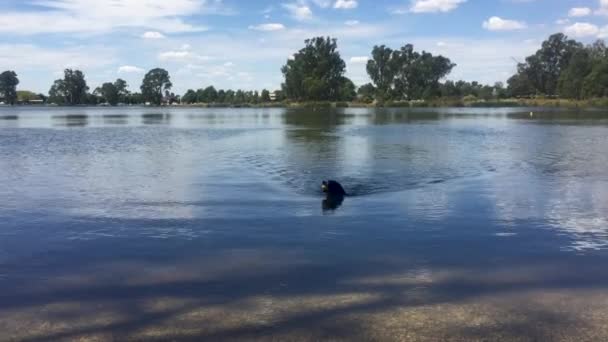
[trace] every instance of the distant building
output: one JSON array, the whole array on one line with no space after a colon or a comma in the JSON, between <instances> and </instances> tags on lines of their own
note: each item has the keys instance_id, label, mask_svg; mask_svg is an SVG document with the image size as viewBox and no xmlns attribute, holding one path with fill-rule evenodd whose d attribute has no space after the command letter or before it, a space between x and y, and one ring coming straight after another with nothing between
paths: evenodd
<instances>
[{"instance_id":1,"label":"distant building","mask_svg":"<svg viewBox=\"0 0 608 342\"><path fill-rule=\"evenodd\" d=\"M271 101L276 101L281 100L282 92L277 90L270 93L269 96Z\"/></svg>"}]
</instances>

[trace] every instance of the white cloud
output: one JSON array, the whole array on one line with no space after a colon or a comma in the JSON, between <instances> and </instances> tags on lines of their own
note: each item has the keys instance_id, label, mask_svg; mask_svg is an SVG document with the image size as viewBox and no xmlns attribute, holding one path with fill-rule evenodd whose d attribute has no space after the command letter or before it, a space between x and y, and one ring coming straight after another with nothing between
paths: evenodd
<instances>
[{"instance_id":1,"label":"white cloud","mask_svg":"<svg viewBox=\"0 0 608 342\"><path fill-rule=\"evenodd\" d=\"M580 7L576 8L571 8L568 14L570 18L571 17L583 17L591 15L592 11L590 8L586 7Z\"/></svg>"},{"instance_id":2,"label":"white cloud","mask_svg":"<svg viewBox=\"0 0 608 342\"><path fill-rule=\"evenodd\" d=\"M349 61L354 64L363 64L368 62L369 58L370 57L364 56L354 56L356 57L351 57Z\"/></svg>"},{"instance_id":3,"label":"white cloud","mask_svg":"<svg viewBox=\"0 0 608 342\"><path fill-rule=\"evenodd\" d=\"M518 30L526 28L528 26L523 22L512 20L504 19L494 16L483 22L482 26L486 29L492 31L501 31Z\"/></svg>"},{"instance_id":4,"label":"white cloud","mask_svg":"<svg viewBox=\"0 0 608 342\"><path fill-rule=\"evenodd\" d=\"M212 59L210 56L200 55L196 53L184 49L177 51L170 51L162 52L158 55L158 59L162 61L175 61L179 62L188 61L208 61Z\"/></svg>"},{"instance_id":5,"label":"white cloud","mask_svg":"<svg viewBox=\"0 0 608 342\"><path fill-rule=\"evenodd\" d=\"M600 15L608 15L608 0L600 0L600 8L597 10L596 10L595 14Z\"/></svg>"},{"instance_id":6,"label":"white cloud","mask_svg":"<svg viewBox=\"0 0 608 342\"><path fill-rule=\"evenodd\" d=\"M286 3L281 5L287 10L293 18L300 21L304 21L312 19L313 14L312 11L308 6L301 3Z\"/></svg>"},{"instance_id":7,"label":"white cloud","mask_svg":"<svg viewBox=\"0 0 608 342\"><path fill-rule=\"evenodd\" d=\"M37 11L3 12L0 16L0 32L25 35L30 34L71 32L72 33L101 33L120 28L131 27L140 27L151 28L166 32L188 32L205 30L206 28L186 23L181 17L204 13L207 9L219 5L222 1L175 0L170 2L162 0L41 0L32 2L43 9Z\"/></svg>"},{"instance_id":8,"label":"white cloud","mask_svg":"<svg viewBox=\"0 0 608 342\"><path fill-rule=\"evenodd\" d=\"M165 37L162 33L155 31L147 31L149 32L145 32L142 36L142 38L147 39L164 39Z\"/></svg>"},{"instance_id":9,"label":"white cloud","mask_svg":"<svg viewBox=\"0 0 608 342\"><path fill-rule=\"evenodd\" d=\"M337 0L334 5L334 8L337 9L353 9L358 7L358 2L355 0Z\"/></svg>"},{"instance_id":10,"label":"white cloud","mask_svg":"<svg viewBox=\"0 0 608 342\"><path fill-rule=\"evenodd\" d=\"M132 73L139 74L144 73L145 70L141 68L134 66L128 65L123 66L119 67L118 72L119 74L128 73Z\"/></svg>"},{"instance_id":11,"label":"white cloud","mask_svg":"<svg viewBox=\"0 0 608 342\"><path fill-rule=\"evenodd\" d=\"M268 32L271 31L277 31L284 30L285 28L284 24L278 23L265 23L267 24L262 24L254 26L249 26L249 30L264 31Z\"/></svg>"},{"instance_id":12,"label":"white cloud","mask_svg":"<svg viewBox=\"0 0 608 342\"><path fill-rule=\"evenodd\" d=\"M579 38L593 36L599 35L600 31L599 27L593 24L587 23L578 23L578 22L574 24L565 28L564 31L567 35Z\"/></svg>"},{"instance_id":13,"label":"white cloud","mask_svg":"<svg viewBox=\"0 0 608 342\"><path fill-rule=\"evenodd\" d=\"M357 20L349 20L345 22L345 25L350 26L355 26L360 24L361 23Z\"/></svg>"},{"instance_id":14,"label":"white cloud","mask_svg":"<svg viewBox=\"0 0 608 342\"><path fill-rule=\"evenodd\" d=\"M558 25L565 25L571 22L570 21L570 20L566 18L564 19L559 19L554 22Z\"/></svg>"},{"instance_id":15,"label":"white cloud","mask_svg":"<svg viewBox=\"0 0 608 342\"><path fill-rule=\"evenodd\" d=\"M191 57L192 54L188 51L166 51L168 52L163 52L159 54L159 59L162 60L182 60Z\"/></svg>"},{"instance_id":16,"label":"white cloud","mask_svg":"<svg viewBox=\"0 0 608 342\"><path fill-rule=\"evenodd\" d=\"M463 3L464 3L468 0L415 0L413 4L410 9L411 12L416 13L427 13L444 12L448 12L453 10ZM397 10L392 12L398 14L403 14L401 10Z\"/></svg>"}]
</instances>

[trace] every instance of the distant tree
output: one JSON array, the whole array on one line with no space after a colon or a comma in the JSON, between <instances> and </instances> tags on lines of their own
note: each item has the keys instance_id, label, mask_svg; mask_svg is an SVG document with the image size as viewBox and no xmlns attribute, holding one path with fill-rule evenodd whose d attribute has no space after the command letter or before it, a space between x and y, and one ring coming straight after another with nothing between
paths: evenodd
<instances>
[{"instance_id":1,"label":"distant tree","mask_svg":"<svg viewBox=\"0 0 608 342\"><path fill-rule=\"evenodd\" d=\"M510 83L517 85L520 90L524 89L531 85L535 90L532 92L548 95L556 95L558 91L558 85L560 76L568 67L572 58L576 52L583 49L583 44L570 39L562 33L558 33L550 36L547 40L543 42L541 48L533 55L526 58L526 62L518 64L518 70L517 77L513 78Z\"/></svg>"},{"instance_id":2,"label":"distant tree","mask_svg":"<svg viewBox=\"0 0 608 342\"><path fill-rule=\"evenodd\" d=\"M236 92L230 89L226 91L225 99L225 103L235 103L236 99Z\"/></svg>"},{"instance_id":3,"label":"distant tree","mask_svg":"<svg viewBox=\"0 0 608 342\"><path fill-rule=\"evenodd\" d=\"M108 83L110 82L106 83L105 83L100 87L99 92L106 102L113 106L117 105L119 101L119 95L118 90L115 85L114 83Z\"/></svg>"},{"instance_id":4,"label":"distant tree","mask_svg":"<svg viewBox=\"0 0 608 342\"><path fill-rule=\"evenodd\" d=\"M126 100L130 92L128 90L128 85L126 81L122 79L118 78L114 83L114 86L116 89L118 96L118 101L123 103L127 102Z\"/></svg>"},{"instance_id":5,"label":"distant tree","mask_svg":"<svg viewBox=\"0 0 608 342\"><path fill-rule=\"evenodd\" d=\"M42 103L47 103L48 99L48 97L43 94L39 93L38 95L37 93L38 98L44 102Z\"/></svg>"},{"instance_id":6,"label":"distant tree","mask_svg":"<svg viewBox=\"0 0 608 342\"><path fill-rule=\"evenodd\" d=\"M145 76L142 83L141 88L142 93L144 100L149 102L155 105L161 105L163 98L163 92L172 88L172 84L170 80L170 74L165 70L160 68L156 68L149 71Z\"/></svg>"},{"instance_id":7,"label":"distant tree","mask_svg":"<svg viewBox=\"0 0 608 342\"><path fill-rule=\"evenodd\" d=\"M0 74L0 96L3 97L5 102L9 104L14 105L17 100L17 92L16 88L19 83L18 75L13 71L5 71Z\"/></svg>"},{"instance_id":8,"label":"distant tree","mask_svg":"<svg viewBox=\"0 0 608 342\"><path fill-rule=\"evenodd\" d=\"M397 50L393 50L384 46L375 46L372 52L372 59L368 61L366 69L376 88L376 98L381 101L392 99L418 99L434 97L441 95L442 91L439 81L450 73L455 66L448 58L441 56L434 56L430 53L424 51L420 53L414 50L414 45L408 44Z\"/></svg>"},{"instance_id":9,"label":"distant tree","mask_svg":"<svg viewBox=\"0 0 608 342\"><path fill-rule=\"evenodd\" d=\"M226 91L222 89L219 89L217 93L217 102L220 103L226 103Z\"/></svg>"},{"instance_id":10,"label":"distant tree","mask_svg":"<svg viewBox=\"0 0 608 342\"><path fill-rule=\"evenodd\" d=\"M582 96L586 98L599 97L608 97L608 61L605 60L594 65L589 75L584 79L582 87Z\"/></svg>"},{"instance_id":11,"label":"distant tree","mask_svg":"<svg viewBox=\"0 0 608 342\"><path fill-rule=\"evenodd\" d=\"M55 80L49 91L49 97L48 101L51 103L55 104L62 105L66 103L65 94L65 86L63 80Z\"/></svg>"},{"instance_id":12,"label":"distant tree","mask_svg":"<svg viewBox=\"0 0 608 342\"><path fill-rule=\"evenodd\" d=\"M395 92L398 99L419 99L433 97L440 94L439 85L439 81L450 73L455 66L448 58L441 56L434 56L430 53L423 51L419 53L415 51L413 45L407 44L398 51L395 55L398 70L395 82Z\"/></svg>"},{"instance_id":13,"label":"distant tree","mask_svg":"<svg viewBox=\"0 0 608 342\"><path fill-rule=\"evenodd\" d=\"M129 93L126 97L125 101L127 102L125 103L132 105L136 105L145 103L145 101L142 94L140 93Z\"/></svg>"},{"instance_id":14,"label":"distant tree","mask_svg":"<svg viewBox=\"0 0 608 342\"><path fill-rule=\"evenodd\" d=\"M86 104L89 102L87 93L89 89L86 82L84 74L79 70L66 69L64 72L64 78L56 80L49 91L49 95L52 102L59 104L75 105Z\"/></svg>"},{"instance_id":15,"label":"distant tree","mask_svg":"<svg viewBox=\"0 0 608 342\"><path fill-rule=\"evenodd\" d=\"M38 94L36 94L33 92L25 90L21 90L17 91L17 101L19 102L26 103L37 100L41 100L41 99Z\"/></svg>"},{"instance_id":16,"label":"distant tree","mask_svg":"<svg viewBox=\"0 0 608 342\"><path fill-rule=\"evenodd\" d=\"M261 93L261 102L265 103L270 102L271 102L270 93L267 89L263 89Z\"/></svg>"},{"instance_id":17,"label":"distant tree","mask_svg":"<svg viewBox=\"0 0 608 342\"><path fill-rule=\"evenodd\" d=\"M593 66L591 57L588 50L580 49L573 55L567 68L561 72L558 82L558 89L561 97L573 99L581 99L583 94L583 84L587 76L592 70Z\"/></svg>"},{"instance_id":18,"label":"distant tree","mask_svg":"<svg viewBox=\"0 0 608 342\"><path fill-rule=\"evenodd\" d=\"M523 64L519 64L518 68L521 70L506 81L508 85L507 90L509 97L525 97L536 94L536 89L532 81L528 78L528 73L522 70L526 66Z\"/></svg>"},{"instance_id":19,"label":"distant tree","mask_svg":"<svg viewBox=\"0 0 608 342\"><path fill-rule=\"evenodd\" d=\"M369 103L373 102L377 91L373 84L369 83L368 83L358 88L360 89L357 90L357 95L360 101L367 103Z\"/></svg>"},{"instance_id":20,"label":"distant tree","mask_svg":"<svg viewBox=\"0 0 608 342\"><path fill-rule=\"evenodd\" d=\"M296 53L291 60L288 60L286 65L281 69L285 79L283 86L283 90L288 98L294 100L301 100L330 101L339 100L344 75L346 66L337 49L337 40L327 37L316 37L305 41L305 47Z\"/></svg>"},{"instance_id":21,"label":"distant tree","mask_svg":"<svg viewBox=\"0 0 608 342\"><path fill-rule=\"evenodd\" d=\"M202 91L201 95L202 95L200 99L199 98L199 102L206 103L213 103L217 101L218 93L214 86L209 86Z\"/></svg>"},{"instance_id":22,"label":"distant tree","mask_svg":"<svg viewBox=\"0 0 608 342\"><path fill-rule=\"evenodd\" d=\"M597 40L593 43L587 47L587 49L589 53L589 57L594 61L602 61L608 59L608 48L605 43L605 41L600 39L601 40Z\"/></svg>"},{"instance_id":23,"label":"distant tree","mask_svg":"<svg viewBox=\"0 0 608 342\"><path fill-rule=\"evenodd\" d=\"M345 77L343 77L340 83L340 91L338 100L341 101L353 101L356 97L357 96L355 84L349 79Z\"/></svg>"},{"instance_id":24,"label":"distant tree","mask_svg":"<svg viewBox=\"0 0 608 342\"><path fill-rule=\"evenodd\" d=\"M503 82L496 82L494 85L494 94L496 98L500 99L504 99L508 97L507 90L505 87Z\"/></svg>"},{"instance_id":25,"label":"distant tree","mask_svg":"<svg viewBox=\"0 0 608 342\"><path fill-rule=\"evenodd\" d=\"M374 46L372 53L372 59L368 60L366 67L367 72L374 84L377 92L376 97L381 101L391 98L396 76L397 75L398 65L397 61L398 59L397 53L390 48L383 45L379 46Z\"/></svg>"},{"instance_id":26,"label":"distant tree","mask_svg":"<svg viewBox=\"0 0 608 342\"><path fill-rule=\"evenodd\" d=\"M191 89L189 89L183 96L181 100L183 101L181 102L188 104L192 104L197 102L197 96L195 91Z\"/></svg>"},{"instance_id":27,"label":"distant tree","mask_svg":"<svg viewBox=\"0 0 608 342\"><path fill-rule=\"evenodd\" d=\"M234 98L234 103L239 104L243 104L247 102L245 92L239 89L239 90L236 91Z\"/></svg>"}]
</instances>

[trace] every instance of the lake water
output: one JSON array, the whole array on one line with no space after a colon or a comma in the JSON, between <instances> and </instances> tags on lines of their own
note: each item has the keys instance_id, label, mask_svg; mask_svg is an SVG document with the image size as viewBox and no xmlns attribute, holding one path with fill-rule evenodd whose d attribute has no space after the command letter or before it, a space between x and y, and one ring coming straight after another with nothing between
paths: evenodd
<instances>
[{"instance_id":1,"label":"lake water","mask_svg":"<svg viewBox=\"0 0 608 342\"><path fill-rule=\"evenodd\" d=\"M608 339L608 112L520 109L402 109L286 110L282 109L0 108L0 340L40 341L53 340L334 340L461 341L490 340L595 341ZM326 178L341 181L349 195L335 211L324 208L320 182Z\"/></svg>"}]
</instances>

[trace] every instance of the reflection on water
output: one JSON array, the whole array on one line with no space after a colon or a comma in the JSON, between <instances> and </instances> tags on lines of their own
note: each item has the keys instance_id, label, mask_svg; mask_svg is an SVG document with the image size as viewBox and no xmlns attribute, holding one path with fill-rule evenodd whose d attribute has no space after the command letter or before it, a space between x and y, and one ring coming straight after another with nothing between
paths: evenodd
<instances>
[{"instance_id":1,"label":"reflection on water","mask_svg":"<svg viewBox=\"0 0 608 342\"><path fill-rule=\"evenodd\" d=\"M1 299L11 307L0 314L13 320L11 330L23 316L33 325L39 317L30 312L55 300L62 305L52 308L79 317L88 305L106 305L107 314L134 316L135 312L116 303L121 299L139 301L137 316L148 317L163 312L185 330L210 325L193 318L192 325L178 319L183 311L208 323L219 312L229 318L216 321L219 330L198 332L205 339L248 339L258 328L276 339L287 339L306 322L329 329L308 339L341 336L338 331L357 331L399 340L401 330L392 316L424 326L445 310L503 336L545 323L541 341L573 319L557 315L566 303L582 306L605 297L588 292L586 287L603 290L608 283L596 271L605 264L608 248L608 117L604 112L546 111L535 109L350 109L330 110L151 108L14 108L0 110L0 281ZM104 329L82 326L70 335L40 323L40 331L25 329L41 339L68 339ZM338 179L349 195L344 201L327 199L318 187L323 179ZM422 329L430 340L443 340L461 321L439 320L444 330ZM99 326L143 333L142 322L124 325L107 317ZM496 324L501 316L522 329L500 329ZM475 340L474 329L455 331L464 340ZM362 320L339 326L336 320L354 315ZM576 291L584 291L582 303L572 300ZM545 311L534 311L531 298ZM519 315L536 318L527 323ZM174 335L160 335L162 339L174 339ZM89 312L92 321L100 318Z\"/></svg>"}]
</instances>

